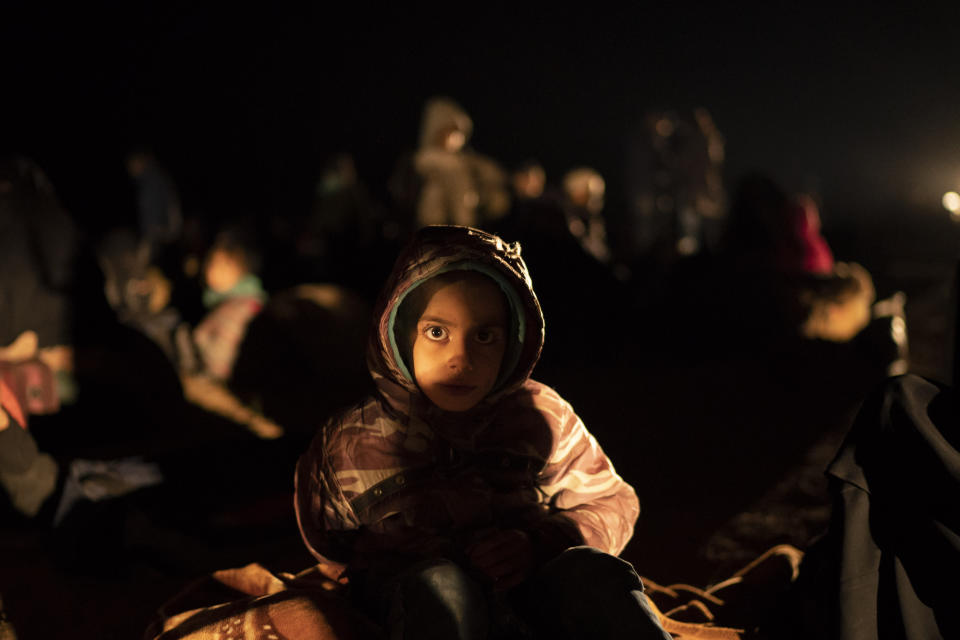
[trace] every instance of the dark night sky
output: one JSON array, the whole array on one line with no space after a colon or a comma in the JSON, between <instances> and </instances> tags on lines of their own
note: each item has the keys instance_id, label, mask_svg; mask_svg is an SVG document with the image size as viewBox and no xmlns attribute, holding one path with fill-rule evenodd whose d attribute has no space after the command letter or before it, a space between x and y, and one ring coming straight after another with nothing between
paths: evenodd
<instances>
[{"instance_id":1,"label":"dark night sky","mask_svg":"<svg viewBox=\"0 0 960 640\"><path fill-rule=\"evenodd\" d=\"M214 9L174 3L129 3L109 9L65 9L24 2L7 2L0 19L4 73L3 110L9 110L4 147L33 156L47 169L70 208L88 221L123 206L121 154L134 143L151 143L183 186L187 207L283 214L303 205L321 156L337 149L354 152L362 176L377 191L400 153L415 144L422 102L430 95L447 94L459 100L475 119L474 147L508 164L533 156L541 159L554 179L576 164L594 165L609 179L612 204L623 193L625 136L648 108L707 106L727 141L728 181L751 169L766 170L792 189L817 188L828 210L863 211L891 204L934 208L943 192L960 184L960 57L955 47L960 10L923 7L884 12L866 6L824 9L769 2L762 10L695 9L685 4L584 17L584 9L539 11L511 8L467 20L460 12L320 6L307 12L279 7Z\"/></svg>"}]
</instances>

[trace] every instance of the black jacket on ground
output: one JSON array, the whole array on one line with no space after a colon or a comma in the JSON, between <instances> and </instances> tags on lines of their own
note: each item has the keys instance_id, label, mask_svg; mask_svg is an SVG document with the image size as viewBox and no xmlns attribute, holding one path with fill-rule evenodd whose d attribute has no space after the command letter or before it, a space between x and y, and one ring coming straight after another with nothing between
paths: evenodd
<instances>
[{"instance_id":1,"label":"black jacket on ground","mask_svg":"<svg viewBox=\"0 0 960 640\"><path fill-rule=\"evenodd\" d=\"M804 610L798 613L808 627L806 637L835 638L846 640L960 638L960 609L958 605L960 564L960 408L956 391L910 374L892 379L865 402L844 445L828 469L834 501L831 525L826 535L811 547L804 561L798 585Z\"/></svg>"}]
</instances>

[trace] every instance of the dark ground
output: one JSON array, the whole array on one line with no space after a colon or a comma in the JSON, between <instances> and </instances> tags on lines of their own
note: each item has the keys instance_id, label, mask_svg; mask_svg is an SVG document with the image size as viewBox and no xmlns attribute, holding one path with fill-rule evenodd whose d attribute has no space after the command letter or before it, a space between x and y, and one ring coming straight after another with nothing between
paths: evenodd
<instances>
[{"instance_id":1,"label":"dark ground","mask_svg":"<svg viewBox=\"0 0 960 640\"><path fill-rule=\"evenodd\" d=\"M538 376L570 400L609 453L621 474L637 488L643 510L636 534L624 554L643 574L662 584L684 582L701 585L725 577L770 546L783 542L803 547L825 527L829 514L823 472L868 389L883 378L881 369L865 344L781 343L715 352L684 349L685 334L645 333L639 349L649 357L609 364L584 363L545 370ZM83 444L98 429L125 429L143 436L130 442L151 442L151 430L173 418L182 424L175 445L150 450L174 479L167 485L80 511L60 528L14 520L0 530L0 593L21 640L44 638L139 638L157 607L191 581L212 570L258 562L275 571L297 571L312 564L296 530L290 497L293 464L308 434L269 443L253 439L203 412L176 408L177 413L111 420L109 413L93 424L89 413L66 412L36 423L37 440L60 459L127 454L138 446L92 447ZM887 220L845 235L837 231L833 245L838 258L860 260L873 273L880 297L905 291L912 372L949 382L952 332L952 285L959 233L944 216L909 225ZM718 329L708 308L696 321L706 335ZM120 389L113 412L132 400ZM600 321L590 332L603 334Z\"/></svg>"}]
</instances>

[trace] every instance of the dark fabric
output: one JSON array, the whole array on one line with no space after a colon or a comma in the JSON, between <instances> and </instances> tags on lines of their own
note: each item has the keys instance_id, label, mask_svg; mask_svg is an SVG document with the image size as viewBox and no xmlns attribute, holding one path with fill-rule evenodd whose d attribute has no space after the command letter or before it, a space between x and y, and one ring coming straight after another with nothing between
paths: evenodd
<instances>
[{"instance_id":1,"label":"dark fabric","mask_svg":"<svg viewBox=\"0 0 960 640\"><path fill-rule=\"evenodd\" d=\"M539 638L561 640L577 638L651 640L664 640L670 637L663 630L643 591L642 581L628 562L591 547L579 546L565 551L545 565L523 584L511 591L499 592L482 587L484 580L449 560L436 558L409 566L399 573L366 572L355 575L351 583L356 604L387 629L391 638L491 638L497 640Z\"/></svg>"},{"instance_id":2,"label":"dark fabric","mask_svg":"<svg viewBox=\"0 0 960 640\"><path fill-rule=\"evenodd\" d=\"M535 637L556 640L571 640L583 638L598 640L668 640L672 637L664 631L643 590L643 584L631 564L617 557L586 546L579 546L567 550L546 565L511 596L511 603L527 624L536 630Z\"/></svg>"},{"instance_id":3,"label":"dark fabric","mask_svg":"<svg viewBox=\"0 0 960 640\"><path fill-rule=\"evenodd\" d=\"M138 224L141 236L152 245L175 240L182 230L182 218L179 199L175 185L171 177L153 161L148 161L140 174L134 178L137 191Z\"/></svg>"},{"instance_id":4,"label":"dark fabric","mask_svg":"<svg viewBox=\"0 0 960 640\"><path fill-rule=\"evenodd\" d=\"M60 205L48 180L38 166L24 158L0 158L0 281L0 344L7 344L25 330L37 331L41 347L70 342L70 306L67 292L72 283L73 267L79 240L79 232L71 217Z\"/></svg>"},{"instance_id":5,"label":"dark fabric","mask_svg":"<svg viewBox=\"0 0 960 640\"><path fill-rule=\"evenodd\" d=\"M387 630L391 638L452 640L457 639L482 639L487 637L490 625L487 599L478 581L453 562L438 557L412 565L398 574L368 573L354 577L354 601L375 621Z\"/></svg>"},{"instance_id":6,"label":"dark fabric","mask_svg":"<svg viewBox=\"0 0 960 640\"><path fill-rule=\"evenodd\" d=\"M957 393L913 374L892 379L866 401L837 457L828 468L834 499L834 509L828 533L807 552L798 584L802 613L809 637L849 640L960 638L960 616L955 602L960 594L956 578L960 569L960 464Z\"/></svg>"},{"instance_id":7,"label":"dark fabric","mask_svg":"<svg viewBox=\"0 0 960 640\"><path fill-rule=\"evenodd\" d=\"M29 470L38 454L38 450L35 441L29 432L11 421L11 424L0 432L0 474L23 474Z\"/></svg>"}]
</instances>

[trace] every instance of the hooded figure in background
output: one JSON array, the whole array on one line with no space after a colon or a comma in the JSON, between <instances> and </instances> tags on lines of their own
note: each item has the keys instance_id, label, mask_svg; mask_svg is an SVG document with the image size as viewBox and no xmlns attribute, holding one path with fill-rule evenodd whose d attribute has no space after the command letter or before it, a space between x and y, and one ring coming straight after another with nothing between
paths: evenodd
<instances>
[{"instance_id":1,"label":"hooded figure in background","mask_svg":"<svg viewBox=\"0 0 960 640\"><path fill-rule=\"evenodd\" d=\"M578 629L595 638L664 638L631 565L615 557L629 541L640 508L634 491L621 477L569 404L554 390L529 378L543 348L544 322L519 246L477 229L455 226L433 226L421 230L397 261L376 306L366 357L377 393L327 422L297 465L295 506L303 540L334 581L347 583L352 600L379 623L406 637L492 637L518 626L539 630ZM470 371L438 391L429 379L420 341L458 342L462 330L467 351L475 341L480 352L491 341L503 341L501 358L478 395ZM492 330L483 321L474 336L470 322L434 321L435 303L448 288L468 293L487 290L503 312ZM486 558L502 553L494 564Z\"/></svg>"},{"instance_id":2,"label":"hooded figure in background","mask_svg":"<svg viewBox=\"0 0 960 640\"><path fill-rule=\"evenodd\" d=\"M72 343L72 307L70 298L80 235L75 223L61 205L47 176L33 161L16 156L0 158L0 275L0 344L10 343L25 330L36 331L41 348Z\"/></svg>"},{"instance_id":3,"label":"hooded figure in background","mask_svg":"<svg viewBox=\"0 0 960 640\"><path fill-rule=\"evenodd\" d=\"M416 186L394 184L395 197L413 202L406 206L414 208L415 227L421 227L433 224L451 224L480 227L505 215L510 205L508 177L501 167L491 159L473 151L467 145L473 129L473 122L467 113L452 99L437 97L428 101L424 109L421 125L419 148L412 158L413 180Z\"/></svg>"}]
</instances>

